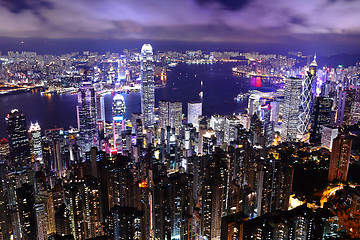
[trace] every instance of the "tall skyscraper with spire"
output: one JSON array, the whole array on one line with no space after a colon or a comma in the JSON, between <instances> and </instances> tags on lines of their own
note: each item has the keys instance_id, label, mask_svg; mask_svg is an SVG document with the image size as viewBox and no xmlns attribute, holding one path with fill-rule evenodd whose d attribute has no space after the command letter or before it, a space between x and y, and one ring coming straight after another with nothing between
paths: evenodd
<instances>
[{"instance_id":1,"label":"tall skyscraper with spire","mask_svg":"<svg viewBox=\"0 0 360 240\"><path fill-rule=\"evenodd\" d=\"M298 130L300 135L304 136L305 135L309 132L310 121L311 117L314 100L316 88L316 82L317 74L316 76L317 69L316 54L314 58L309 67L309 71L306 72L305 77L302 83L302 87L300 99L299 120Z\"/></svg>"},{"instance_id":2,"label":"tall skyscraper with spire","mask_svg":"<svg viewBox=\"0 0 360 240\"><path fill-rule=\"evenodd\" d=\"M154 124L154 116L155 94L154 69L153 58L153 50L151 44L143 44L141 51L141 109L143 117L143 124L145 128L152 127Z\"/></svg>"},{"instance_id":3,"label":"tall skyscraper with spire","mask_svg":"<svg viewBox=\"0 0 360 240\"><path fill-rule=\"evenodd\" d=\"M316 55L315 55L314 59L310 64L309 69L310 70L305 73L305 77L302 83L300 99L300 103L299 122L298 130L300 135L304 136L309 132L310 126L310 122L314 100L316 88L316 78L317 78L316 74L317 68Z\"/></svg>"}]
</instances>

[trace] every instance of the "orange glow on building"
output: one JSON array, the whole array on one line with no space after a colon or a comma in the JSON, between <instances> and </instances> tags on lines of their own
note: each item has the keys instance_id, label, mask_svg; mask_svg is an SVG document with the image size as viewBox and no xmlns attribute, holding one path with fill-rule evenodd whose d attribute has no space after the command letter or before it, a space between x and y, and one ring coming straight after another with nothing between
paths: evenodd
<instances>
[{"instance_id":1,"label":"orange glow on building","mask_svg":"<svg viewBox=\"0 0 360 240\"><path fill-rule=\"evenodd\" d=\"M148 188L148 184L144 179L143 181L139 183L139 188Z\"/></svg>"}]
</instances>

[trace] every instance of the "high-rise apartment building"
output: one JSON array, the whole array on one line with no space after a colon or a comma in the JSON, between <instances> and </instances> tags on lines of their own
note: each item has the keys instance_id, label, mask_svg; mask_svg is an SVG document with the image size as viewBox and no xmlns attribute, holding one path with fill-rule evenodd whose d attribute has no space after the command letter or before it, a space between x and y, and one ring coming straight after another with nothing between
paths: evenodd
<instances>
[{"instance_id":1,"label":"high-rise apartment building","mask_svg":"<svg viewBox=\"0 0 360 240\"><path fill-rule=\"evenodd\" d=\"M153 58L153 50L151 44L143 44L141 51L141 109L143 116L143 124L145 128L152 127L154 124L154 116L155 94L154 69Z\"/></svg>"},{"instance_id":2,"label":"high-rise apartment building","mask_svg":"<svg viewBox=\"0 0 360 240\"><path fill-rule=\"evenodd\" d=\"M346 181L347 179L348 170L349 166L350 156L352 144L352 140L348 139L343 135L339 135L338 137L333 140L332 152L331 153L329 171L328 176L328 180L331 182L337 180L342 181Z\"/></svg>"},{"instance_id":3,"label":"high-rise apartment building","mask_svg":"<svg viewBox=\"0 0 360 240\"><path fill-rule=\"evenodd\" d=\"M292 192L293 174L294 170L291 166L275 160L271 160L268 162L259 162L259 168L257 172L256 199L257 197L257 215L259 216L272 211L280 209L286 211L289 206L289 201L291 190Z\"/></svg>"}]
</instances>

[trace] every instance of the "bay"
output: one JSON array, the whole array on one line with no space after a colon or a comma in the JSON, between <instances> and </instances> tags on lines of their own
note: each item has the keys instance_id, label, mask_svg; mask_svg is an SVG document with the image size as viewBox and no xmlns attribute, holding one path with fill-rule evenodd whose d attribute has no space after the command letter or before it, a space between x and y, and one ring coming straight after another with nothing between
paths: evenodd
<instances>
[{"instance_id":1,"label":"bay","mask_svg":"<svg viewBox=\"0 0 360 240\"><path fill-rule=\"evenodd\" d=\"M200 92L203 92L203 114L209 116L214 113L225 114L230 114L234 112L244 112L247 105L246 100L237 104L233 99L240 93L246 92L250 89L255 88L252 81L232 74L232 67L237 66L237 63L194 64L181 63L177 66L172 68L167 74L167 82L164 88L157 88L155 92L156 98L156 103L160 100L177 100L183 102L183 113L187 115L187 102L192 101L201 101ZM38 122L43 130L57 127L61 127L67 129L71 126L77 127L76 115L77 95L64 94L60 95L57 94L42 96L39 91L34 91L0 97L0 137L6 137L6 126L5 117L12 109L17 108L25 114L29 128L31 122ZM124 94L126 105L126 118L130 118L132 113L140 112L140 107L141 97L139 93ZM107 121L111 121L112 94L105 94L105 112ZM256 85L259 90L267 85L257 82Z\"/></svg>"}]
</instances>

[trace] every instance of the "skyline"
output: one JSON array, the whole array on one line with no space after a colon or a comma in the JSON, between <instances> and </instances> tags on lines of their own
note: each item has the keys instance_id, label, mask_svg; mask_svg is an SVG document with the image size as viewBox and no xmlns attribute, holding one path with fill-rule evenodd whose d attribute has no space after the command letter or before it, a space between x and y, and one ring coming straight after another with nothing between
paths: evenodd
<instances>
[{"instance_id":1,"label":"skyline","mask_svg":"<svg viewBox=\"0 0 360 240\"><path fill-rule=\"evenodd\" d=\"M0 168L0 235L0 239L27 240L169 240L282 239L286 240L327 239L360 239L360 25L360 0L170 0L74 0L0 0Z\"/></svg>"},{"instance_id":2,"label":"skyline","mask_svg":"<svg viewBox=\"0 0 360 240\"><path fill-rule=\"evenodd\" d=\"M86 46L87 42L97 45L102 41L112 42L137 40L142 42L165 41L176 43L212 43L220 47L229 45L241 48L256 48L261 45L265 48L282 47L288 50L313 51L319 50L319 54L356 53L360 43L360 17L358 13L360 9L360 3L356 1L333 1L323 0L314 2L308 1L285 1L281 0L270 3L258 0L252 1L196 0L174 1L121 1L107 0L101 3L81 0L77 2L48 0L20 0L18 1L5 1L0 4L0 20L4 23L0 28L0 49L5 49L20 47L28 47L36 51L37 46L31 46L32 41L56 43L66 47L81 40Z\"/></svg>"},{"instance_id":3,"label":"skyline","mask_svg":"<svg viewBox=\"0 0 360 240\"><path fill-rule=\"evenodd\" d=\"M148 239L198 240L207 239L340 239L359 238L360 209L356 201L360 196L359 186L360 126L360 65L320 67L317 55L304 55L300 52L290 52L286 55L254 52L214 51L158 52L149 44L144 44L141 50L133 49L119 53L76 52L64 55L42 55L35 52L8 52L1 56L1 115L6 116L4 125L0 124L0 133L7 135L0 140L0 209L4 214L0 216L0 238L33 240Z\"/></svg>"}]
</instances>

